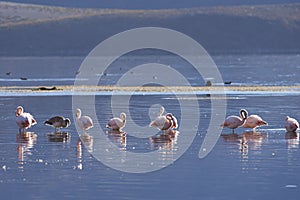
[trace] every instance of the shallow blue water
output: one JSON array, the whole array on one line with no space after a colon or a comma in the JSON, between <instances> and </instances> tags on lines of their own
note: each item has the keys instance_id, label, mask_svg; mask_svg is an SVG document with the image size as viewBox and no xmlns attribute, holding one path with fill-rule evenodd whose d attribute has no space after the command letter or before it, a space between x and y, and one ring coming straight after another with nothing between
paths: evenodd
<instances>
[{"instance_id":1,"label":"shallow blue water","mask_svg":"<svg viewBox=\"0 0 300 200\"><path fill-rule=\"evenodd\" d=\"M138 126L145 127L150 121L149 110L154 103L163 105L178 118L179 123L178 136L170 142L165 141L152 142L147 138L139 138L134 136L142 132L138 129L131 130L132 121L124 129L126 136L120 137L110 134L104 134L105 141L112 142L120 151L110 159L119 159L121 154L126 156L129 152L142 153L158 151L158 165L162 166L167 162L174 162L162 169L148 173L133 174L115 170L97 160L93 155L102 146L97 146L96 140L84 146L80 139L74 124L72 108L72 96L0 96L0 119L1 123L0 138L0 184L1 198L6 199L118 199L250 199L298 199L300 192L299 187L300 177L299 173L300 165L299 135L285 133L284 122L286 115L300 119L298 110L299 93L285 95L267 94L252 95L242 94L227 95L227 115L237 115L241 108L246 108L250 114L259 114L270 126L263 127L253 134L249 129L240 128L236 130L236 134L231 134L231 130L223 129L222 134L210 154L203 159L199 159L198 155L200 147L206 135L211 116L211 99L204 95L198 95L200 114L199 124L191 128L195 138L189 147L179 159L175 159L178 152L179 145L187 136L181 131L180 126L182 114L179 102L174 95L139 95L131 97L128 114ZM220 69L224 80L233 80L237 83L250 84L255 80L260 84L291 85L298 84L297 78L293 73L299 72L299 56L268 56L240 56L218 57L214 60L221 65ZM25 109L33 115L39 123L28 130L37 135L36 139L28 140L18 137L18 129L15 123L14 111L18 105L23 105ZM49 139L48 134L53 132L53 128L42 125L44 121L53 115L63 115L70 118L72 122L71 126L65 129L71 136L68 140L62 141ZM104 133L107 120L112 117L111 100L110 95L100 95L95 97L95 106L97 118L92 119L98 122ZM188 104L194 97L186 96L184 102L191 115L183 116L189 118L194 116L196 108ZM73 72L60 73L57 78L72 78L77 69L69 67ZM153 128L148 128L148 135L157 137L160 132ZM22 57L11 65L11 71L18 69L19 63L24 61ZM40 85L40 82L24 82L20 81L20 85ZM266 72L257 74L258 69L274 72L271 76L265 76ZM7 58L1 58L1 76L6 77L3 71L2 65ZM44 73L44 78L56 78L53 71L53 75ZM47 65L47 59L39 58L38 63L42 61ZM3 84L13 85L16 83L2 81ZM248 70L250 65L256 66L255 70ZM282 70L279 65L287 65L286 69ZM273 60L274 70L269 60ZM33 62L34 67L40 65ZM123 108L122 102L118 107ZM283 78L286 74L290 78ZM248 69L246 73L242 69ZM249 75L248 81L244 82ZM38 77L38 73L33 76Z\"/></svg>"},{"instance_id":2,"label":"shallow blue water","mask_svg":"<svg viewBox=\"0 0 300 200\"><path fill-rule=\"evenodd\" d=\"M299 117L296 109L299 96L280 97L244 96L237 96L228 99L228 114L236 114L240 108L246 107L250 113L258 114L269 123L269 127L263 127L259 132L254 134L243 128L237 129L237 135L232 135L230 130L224 129L220 138L210 154L202 160L198 158L199 149L205 135L210 118L209 99L199 101L201 112L200 126L193 143L180 159L163 169L149 173L135 174L121 172L110 168L95 159L79 141L79 137L73 124L65 130L71 134L71 138L65 142L57 142L49 140L46 135L54 130L41 124L50 116L61 114L71 117L72 113L70 102L72 97L22 97L1 98L1 118L2 128L0 136L1 167L0 178L1 196L7 198L38 199L57 198L61 199L66 197L79 199L83 198L94 199L104 198L115 199L180 199L184 198L193 199L231 199L235 198L256 199L268 198L281 199L296 199L299 194L299 177L298 173L300 165L299 136L292 140L293 135L287 135L283 127L286 114ZM36 141L28 142L16 139L18 129L15 124L13 111L18 104L23 105L38 120L38 124L29 130L38 135ZM138 152L152 149L149 140L136 138L127 133L125 145L119 140L120 151L132 151L133 147ZM102 127L111 116L111 111L106 107L109 102L108 96L98 96L96 99L97 115ZM139 119L139 114L148 109L147 105L151 100L160 99L163 103L166 95L148 98L143 100L137 98L139 105L143 101L144 105L138 111L132 111L131 115L139 123L144 124L150 122L146 119ZM173 108L174 102L164 103L175 115L180 116L177 110ZM176 150L176 144L168 148L160 151L169 152ZM177 140L185 138L184 133L179 133ZM156 134L155 130L148 128L151 133ZM164 159L172 159L172 156L168 156ZM159 150L158 146L151 150ZM159 144L166 147L167 143Z\"/></svg>"}]
</instances>

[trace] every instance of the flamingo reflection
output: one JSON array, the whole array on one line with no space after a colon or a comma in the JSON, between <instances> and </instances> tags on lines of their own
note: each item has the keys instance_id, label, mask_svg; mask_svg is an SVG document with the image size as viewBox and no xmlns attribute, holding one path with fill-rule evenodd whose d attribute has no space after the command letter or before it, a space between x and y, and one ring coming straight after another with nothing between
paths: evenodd
<instances>
[{"instance_id":1,"label":"flamingo reflection","mask_svg":"<svg viewBox=\"0 0 300 200\"><path fill-rule=\"evenodd\" d=\"M286 132L286 135L285 136L287 144L289 149L295 148L299 148L299 133L295 132Z\"/></svg>"},{"instance_id":2,"label":"flamingo reflection","mask_svg":"<svg viewBox=\"0 0 300 200\"><path fill-rule=\"evenodd\" d=\"M110 140L115 144L122 149L124 149L125 150L127 145L126 132L119 130L108 130L110 131L106 131L106 135L109 140Z\"/></svg>"},{"instance_id":3,"label":"flamingo reflection","mask_svg":"<svg viewBox=\"0 0 300 200\"><path fill-rule=\"evenodd\" d=\"M247 155L249 149L256 150L260 150L264 140L265 140L268 138L268 134L264 132L263 132L248 131L241 134L237 134L233 133L229 134L222 134L221 136L225 142L236 143L238 144L239 148L239 150L244 154L242 155Z\"/></svg>"},{"instance_id":4,"label":"flamingo reflection","mask_svg":"<svg viewBox=\"0 0 300 200\"><path fill-rule=\"evenodd\" d=\"M150 137L149 139L152 151L154 149L160 149L173 150L174 148L174 144L176 144L179 131L174 130L170 129L163 132L164 133L154 136Z\"/></svg>"},{"instance_id":5,"label":"flamingo reflection","mask_svg":"<svg viewBox=\"0 0 300 200\"><path fill-rule=\"evenodd\" d=\"M80 135L80 139L82 143L83 141L84 146L85 146L89 153L93 152L93 137L87 133L84 133Z\"/></svg>"},{"instance_id":6,"label":"flamingo reflection","mask_svg":"<svg viewBox=\"0 0 300 200\"><path fill-rule=\"evenodd\" d=\"M80 137L77 142L76 148L77 164L76 168L80 170L84 169L83 168L83 158L82 153L83 145L86 148L89 153L91 153L93 150L93 137L88 134L89 133L83 133L85 134L81 134Z\"/></svg>"},{"instance_id":7,"label":"flamingo reflection","mask_svg":"<svg viewBox=\"0 0 300 200\"><path fill-rule=\"evenodd\" d=\"M32 132L22 132L24 133L20 133L16 134L17 151L18 155L18 159L19 169L21 169L23 171L27 156L32 155L32 150L37 140L37 134L36 134Z\"/></svg>"}]
</instances>

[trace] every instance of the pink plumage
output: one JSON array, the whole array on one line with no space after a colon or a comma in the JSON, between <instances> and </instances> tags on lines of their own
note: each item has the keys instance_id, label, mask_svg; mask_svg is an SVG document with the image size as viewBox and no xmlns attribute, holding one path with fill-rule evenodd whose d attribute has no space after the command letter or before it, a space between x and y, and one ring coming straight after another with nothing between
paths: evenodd
<instances>
[{"instance_id":1,"label":"pink plumage","mask_svg":"<svg viewBox=\"0 0 300 200\"><path fill-rule=\"evenodd\" d=\"M161 130L163 130L176 129L178 126L177 120L175 116L173 114L169 113L168 113L165 115L163 115L163 114L165 110L163 106L162 108L161 106L160 111L156 119L152 121L149 125L151 127L155 127Z\"/></svg>"},{"instance_id":2,"label":"pink plumage","mask_svg":"<svg viewBox=\"0 0 300 200\"><path fill-rule=\"evenodd\" d=\"M120 130L125 127L126 123L126 114L122 112L120 115L120 118L116 117L113 118L109 120L106 126L106 127L111 129L114 130Z\"/></svg>"},{"instance_id":3,"label":"pink plumage","mask_svg":"<svg viewBox=\"0 0 300 200\"><path fill-rule=\"evenodd\" d=\"M260 117L261 116L255 115L249 115L251 116L247 117L246 121L243 126L245 128L252 128L253 130L254 131L256 127L261 126L267 125L269 124Z\"/></svg>"},{"instance_id":4,"label":"pink plumage","mask_svg":"<svg viewBox=\"0 0 300 200\"><path fill-rule=\"evenodd\" d=\"M221 126L226 127L232 129L233 133L235 131L233 130L243 125L244 124L246 119L248 115L248 113L245 109L241 109L240 112L240 117L238 116L234 116L234 115L227 117L223 123L222 122Z\"/></svg>"},{"instance_id":5,"label":"pink plumage","mask_svg":"<svg viewBox=\"0 0 300 200\"><path fill-rule=\"evenodd\" d=\"M17 124L19 128L19 132L22 133L27 129L31 127L31 126L36 124L37 123L36 121L30 113L28 113L24 112L24 110L22 106L18 106L16 110L16 124Z\"/></svg>"},{"instance_id":6,"label":"pink plumage","mask_svg":"<svg viewBox=\"0 0 300 200\"><path fill-rule=\"evenodd\" d=\"M286 122L285 127L288 132L294 132L299 128L299 124L297 120L288 116L286 118Z\"/></svg>"},{"instance_id":7,"label":"pink plumage","mask_svg":"<svg viewBox=\"0 0 300 200\"><path fill-rule=\"evenodd\" d=\"M91 128L93 127L93 123L92 119L88 116L83 116L81 115L81 111L80 109L76 109L76 122L79 128L85 131L86 131Z\"/></svg>"}]
</instances>

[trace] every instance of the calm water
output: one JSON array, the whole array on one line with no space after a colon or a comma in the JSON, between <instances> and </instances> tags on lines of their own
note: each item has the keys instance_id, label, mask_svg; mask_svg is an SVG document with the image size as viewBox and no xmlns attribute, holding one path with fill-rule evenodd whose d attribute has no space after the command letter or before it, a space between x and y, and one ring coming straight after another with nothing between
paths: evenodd
<instances>
[{"instance_id":1,"label":"calm water","mask_svg":"<svg viewBox=\"0 0 300 200\"><path fill-rule=\"evenodd\" d=\"M127 132L127 136L119 137L109 134L105 135L106 141L113 141L121 152L141 152L160 151L161 163L172 160L176 162L165 168L151 173L133 174L122 172L112 169L95 159L91 153L96 147L91 143L85 148L79 139L72 116L72 96L54 96L42 97L34 96L16 97L0 97L0 119L2 126L0 133L0 184L1 198L44 199L62 198L79 199L195 199L235 199L239 198L248 199L298 199L300 192L299 187L300 177L299 173L300 163L299 136L285 133L284 122L286 114L300 119L298 110L299 94L274 95L244 95L229 95L227 102L227 115L237 114L240 108L247 108L250 114L258 114L270 124L266 127L262 127L256 134L247 129L239 128L236 135L232 135L231 130L223 129L222 134L212 152L203 159L198 159L198 152L206 133L210 118L210 99L203 96L197 96L200 110L200 120L199 127L195 132L195 138L192 144L178 160L173 160L178 148L177 144L185 137L184 132L179 132L178 137L170 142L160 141L156 143L151 141L147 138L139 138L131 136L140 132ZM296 55L270 56L220 56L215 58L220 67L224 80L231 80L238 84L261 84L288 85L299 84L298 80L300 57ZM41 85L41 82L29 81L34 78L53 79L52 81L41 80L44 85L52 85L61 83L60 77L70 79L68 84L72 84L72 80L80 64L80 58L56 58L57 62L48 62L50 58L1 58L1 75L4 80L21 76L27 76L28 81L1 81L1 85ZM149 123L148 111L152 104L160 104L165 105L166 109L177 116L181 115L178 101L172 95L158 95L144 96L131 97L130 115L137 125L144 126ZM19 137L14 114L17 105L23 105L27 111L34 115L38 123L29 130L38 136L28 141ZM62 115L71 117L72 125L63 131L70 133L71 137L63 142L47 136L53 131L51 127L44 126L43 121L54 115ZM105 130L105 122L111 117L110 96L96 96L95 100L96 104L97 118L102 129ZM66 65L65 73L45 72L45 66L59 66ZM37 73L31 73L25 68L31 64L36 68ZM149 134L158 134L155 129L149 128ZM189 108L191 114L195 110L194 106ZM12 72L9 76L5 74L8 69ZM190 101L187 97L185 103ZM20 69L21 64L25 67Z\"/></svg>"},{"instance_id":2,"label":"calm water","mask_svg":"<svg viewBox=\"0 0 300 200\"><path fill-rule=\"evenodd\" d=\"M212 56L225 82L231 81L233 85L299 85L298 73L300 75L300 55L235 55L231 56ZM0 57L0 83L2 86L7 85L17 85L21 86L32 85L73 85L76 74L81 73L78 70L85 57ZM136 66L147 63L158 63L170 66L184 75L192 85L201 85L205 84L204 80L199 80L199 76L186 61L176 56L164 55L137 56L129 54L121 57L117 60L105 71L106 76L101 78L101 84L115 84L118 79L128 70ZM94 68L95 77L101 77L101 72L97 71L101 65ZM21 80L25 78L27 80Z\"/></svg>"}]
</instances>

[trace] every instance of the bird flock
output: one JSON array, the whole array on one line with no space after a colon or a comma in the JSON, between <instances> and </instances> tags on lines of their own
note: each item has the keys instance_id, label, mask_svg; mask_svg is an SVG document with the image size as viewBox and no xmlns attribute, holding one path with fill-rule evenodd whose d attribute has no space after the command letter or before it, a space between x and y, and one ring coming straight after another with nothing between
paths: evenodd
<instances>
[{"instance_id":1,"label":"bird flock","mask_svg":"<svg viewBox=\"0 0 300 200\"><path fill-rule=\"evenodd\" d=\"M225 120L221 125L221 127L226 127L232 129L233 134L234 132L234 130L239 127L250 128L251 128L254 132L257 127L264 126L268 125L269 124L260 117L261 116L256 115L252 115L248 116L248 114L247 110L243 109L241 109L240 112L240 116L236 116L234 115L228 116ZM295 132L299 128L299 124L297 120L288 116L287 116L285 121L285 128L287 131L288 132Z\"/></svg>"},{"instance_id":2,"label":"bird flock","mask_svg":"<svg viewBox=\"0 0 300 200\"><path fill-rule=\"evenodd\" d=\"M176 129L178 126L176 117L171 113L164 114L165 110L164 107L161 107L157 117L149 125L149 127L155 127L162 131L166 131ZM34 117L28 112L24 112L24 108L22 106L18 106L16 110L16 123L19 128L19 133L23 133L29 128L37 123ZM63 116L54 116L44 122L45 125L54 127L56 133L59 133L60 129L69 127L71 123L70 119ZM77 126L86 133L86 131L90 129L94 126L92 118L88 116L82 114L81 109L77 108L75 112L76 112L76 117L75 121ZM126 123L126 115L123 111L118 117L111 118L107 123L105 127L112 130L121 132L124 127L125 127Z\"/></svg>"},{"instance_id":3,"label":"bird flock","mask_svg":"<svg viewBox=\"0 0 300 200\"><path fill-rule=\"evenodd\" d=\"M239 127L250 128L254 131L257 127L269 125L261 117L257 115L252 115L248 116L247 110L241 108L240 112L240 116L231 115L226 118L224 122L219 126L226 127L232 130L233 134L235 129ZM166 132L173 130L178 128L178 123L176 117L171 113L165 113L165 108L162 106L159 111L157 116L154 120L150 122L149 127L155 127L160 130ZM34 117L29 113L24 111L23 106L18 106L15 113L16 115L16 123L19 128L19 133L23 133L29 128L37 123ZM62 116L54 116L43 123L46 125L51 126L55 128L55 132L58 132L62 128L67 128L71 123L70 119ZM90 129L94 127L91 117L85 115L83 116L81 111L78 107L76 110L76 123L79 128L85 132ZM119 117L115 117L109 120L105 127L115 131L121 131L125 127L126 123L126 114L122 112ZM299 124L297 120L288 116L287 116L285 121L285 129L289 132L295 132L299 128Z\"/></svg>"}]
</instances>

